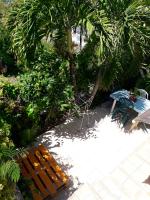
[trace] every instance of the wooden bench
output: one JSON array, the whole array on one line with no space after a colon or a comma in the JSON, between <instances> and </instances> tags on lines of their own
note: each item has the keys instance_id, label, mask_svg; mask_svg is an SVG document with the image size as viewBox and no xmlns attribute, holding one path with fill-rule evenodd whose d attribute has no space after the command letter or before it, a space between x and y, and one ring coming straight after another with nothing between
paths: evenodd
<instances>
[{"instance_id":1,"label":"wooden bench","mask_svg":"<svg viewBox=\"0 0 150 200\"><path fill-rule=\"evenodd\" d=\"M21 168L21 172L24 178L31 181L30 182L29 187L32 193L33 199L36 200L42 200L49 196L53 197L56 193L68 183L68 178L67 176L62 170L53 157L43 145L39 145L38 147L34 147L28 151L27 155L18 159L19 164Z\"/></svg>"}]
</instances>

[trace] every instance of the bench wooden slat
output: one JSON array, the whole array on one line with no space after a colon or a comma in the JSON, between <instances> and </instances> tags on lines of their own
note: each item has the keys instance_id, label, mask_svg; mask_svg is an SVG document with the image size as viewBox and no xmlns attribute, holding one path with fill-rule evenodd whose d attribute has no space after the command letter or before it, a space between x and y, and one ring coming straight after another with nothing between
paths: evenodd
<instances>
[{"instance_id":1,"label":"bench wooden slat","mask_svg":"<svg viewBox=\"0 0 150 200\"><path fill-rule=\"evenodd\" d=\"M58 176L63 182L65 185L68 181L68 177L66 175L61 169L55 160L45 147L43 145L39 145L38 149L40 150L43 156L49 163L54 170Z\"/></svg>"},{"instance_id":2,"label":"bench wooden slat","mask_svg":"<svg viewBox=\"0 0 150 200\"><path fill-rule=\"evenodd\" d=\"M33 197L33 199L38 200L43 200L43 197L37 192L35 191L37 190L34 184L35 183L31 184L30 183L29 187L32 193ZM29 179L30 177L31 179L31 176L26 169L24 165L22 160L20 159L17 160L18 163L21 167L21 172L24 177Z\"/></svg>"},{"instance_id":3,"label":"bench wooden slat","mask_svg":"<svg viewBox=\"0 0 150 200\"><path fill-rule=\"evenodd\" d=\"M48 192L45 188L41 182L41 181L38 176L37 176L35 172L31 166L28 160L26 159L28 158L24 158L23 161L23 162L27 168L32 177L33 180L34 178L34 182L35 181L38 188L36 188L42 192L44 196L48 196L49 193Z\"/></svg>"},{"instance_id":4,"label":"bench wooden slat","mask_svg":"<svg viewBox=\"0 0 150 200\"><path fill-rule=\"evenodd\" d=\"M32 153L32 151L29 151L29 153L28 158L31 164L34 171L35 172L39 172L37 171L41 170L41 166L38 160Z\"/></svg>"},{"instance_id":5,"label":"bench wooden slat","mask_svg":"<svg viewBox=\"0 0 150 200\"><path fill-rule=\"evenodd\" d=\"M40 162L47 172L56 185L57 188L61 187L64 183L59 179L58 178L57 176L49 166L48 164L43 158L40 152L35 148L33 150L35 155L37 156Z\"/></svg>"},{"instance_id":6,"label":"bench wooden slat","mask_svg":"<svg viewBox=\"0 0 150 200\"><path fill-rule=\"evenodd\" d=\"M29 180L31 180L32 182L32 184L29 184L29 187L30 189L34 200L43 200L43 197L38 189L38 192L37 189L33 181L32 178L31 174L28 172L23 162L23 158L22 160L20 159L17 160L18 163L21 167L21 172L23 176Z\"/></svg>"},{"instance_id":7,"label":"bench wooden slat","mask_svg":"<svg viewBox=\"0 0 150 200\"><path fill-rule=\"evenodd\" d=\"M44 170L42 170L39 162L35 156L30 152L28 156L29 159L32 163L36 171L44 184L45 188L49 190L52 196L53 195L56 193L56 190L54 186L51 181L47 175Z\"/></svg>"},{"instance_id":8,"label":"bench wooden slat","mask_svg":"<svg viewBox=\"0 0 150 200\"><path fill-rule=\"evenodd\" d=\"M17 160L18 163L21 169L21 172L24 177L30 178L31 176L27 171L25 167L24 168L23 159L22 160L21 158Z\"/></svg>"}]
</instances>

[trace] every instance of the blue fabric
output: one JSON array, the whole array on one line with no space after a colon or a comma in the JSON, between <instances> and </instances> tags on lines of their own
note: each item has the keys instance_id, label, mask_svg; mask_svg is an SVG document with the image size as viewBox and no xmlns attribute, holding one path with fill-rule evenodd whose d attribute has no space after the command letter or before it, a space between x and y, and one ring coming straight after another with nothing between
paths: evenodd
<instances>
[{"instance_id":1,"label":"blue fabric","mask_svg":"<svg viewBox=\"0 0 150 200\"><path fill-rule=\"evenodd\" d=\"M136 102L133 102L134 106L134 108L133 108L136 112L141 113L145 112L146 110L150 109L150 102L149 100L144 98L140 96L135 97L137 98ZM120 101L118 100L122 97L130 98L128 97L130 96L129 91L125 90L119 90L121 91L117 91L111 94L110 93L110 97L114 99L115 100Z\"/></svg>"}]
</instances>

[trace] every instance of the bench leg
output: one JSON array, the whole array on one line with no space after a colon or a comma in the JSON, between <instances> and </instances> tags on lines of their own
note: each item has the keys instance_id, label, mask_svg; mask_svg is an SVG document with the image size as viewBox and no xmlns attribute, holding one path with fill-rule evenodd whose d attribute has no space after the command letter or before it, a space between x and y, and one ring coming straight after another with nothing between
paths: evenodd
<instances>
[{"instance_id":1,"label":"bench leg","mask_svg":"<svg viewBox=\"0 0 150 200\"><path fill-rule=\"evenodd\" d=\"M145 123L143 121L143 125L146 132L148 133L147 128Z\"/></svg>"},{"instance_id":2,"label":"bench leg","mask_svg":"<svg viewBox=\"0 0 150 200\"><path fill-rule=\"evenodd\" d=\"M132 120L132 125L129 131L130 132L135 128L138 126L139 122L140 121L136 121Z\"/></svg>"},{"instance_id":3,"label":"bench leg","mask_svg":"<svg viewBox=\"0 0 150 200\"><path fill-rule=\"evenodd\" d=\"M111 108L111 112L109 113L112 113L115 107L117 101L115 100L114 100Z\"/></svg>"}]
</instances>

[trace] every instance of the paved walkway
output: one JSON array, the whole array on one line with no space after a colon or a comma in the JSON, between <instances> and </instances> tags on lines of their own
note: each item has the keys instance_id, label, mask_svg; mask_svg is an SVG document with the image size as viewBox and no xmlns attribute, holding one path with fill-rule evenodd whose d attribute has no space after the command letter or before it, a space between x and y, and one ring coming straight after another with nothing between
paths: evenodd
<instances>
[{"instance_id":1,"label":"paved walkway","mask_svg":"<svg viewBox=\"0 0 150 200\"><path fill-rule=\"evenodd\" d=\"M61 191L57 197L53 200L146 200L150 199L150 131L146 132L141 128L129 134L127 131L131 124L128 124L125 130L121 129L116 122L111 122L111 119L109 115L110 105L104 104L104 105L89 113L89 115L85 116L83 121L80 119L71 119L63 125L61 125L50 131L40 136L37 140L47 146L56 159L62 166L63 170L70 176L70 184L65 190Z\"/></svg>"},{"instance_id":2,"label":"paved walkway","mask_svg":"<svg viewBox=\"0 0 150 200\"><path fill-rule=\"evenodd\" d=\"M84 184L69 198L67 199L72 200L149 200L150 198L150 137L148 140L144 142L130 155L125 159L114 169L106 176L102 178L98 178L98 170L97 173L97 180L91 181L90 180L85 184Z\"/></svg>"}]
</instances>

